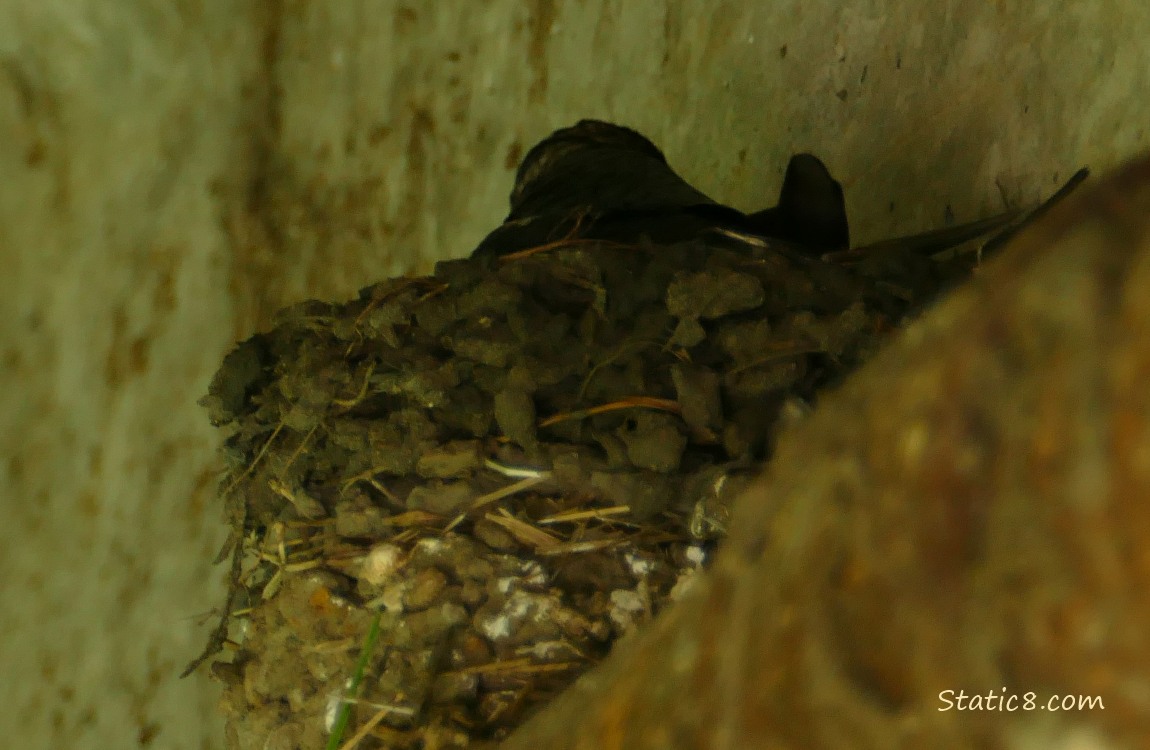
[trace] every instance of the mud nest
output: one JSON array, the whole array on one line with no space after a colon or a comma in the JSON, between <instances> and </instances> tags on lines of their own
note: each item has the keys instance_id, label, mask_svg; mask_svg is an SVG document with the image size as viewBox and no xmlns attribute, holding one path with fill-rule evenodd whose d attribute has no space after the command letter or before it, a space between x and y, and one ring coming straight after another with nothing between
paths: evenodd
<instances>
[{"instance_id":1,"label":"mud nest","mask_svg":"<svg viewBox=\"0 0 1150 750\"><path fill-rule=\"evenodd\" d=\"M228 645L231 658L212 665L224 684L230 748L324 747L333 732L363 748L464 748L496 741L660 611L705 563L725 529L730 500L770 454L776 432L873 352L891 330L944 287L968 274L973 255L935 257L914 242L889 243L858 252L802 242L801 228L783 241L754 230L788 234L785 205L749 217L690 195L682 204L623 208L559 200L517 216L538 183L540 148L559 142L562 155L613 148L657 163L663 156L625 135L623 143L552 137L529 155L513 196L513 216L470 258L439 263L433 276L384 280L345 303L307 302L282 310L270 331L251 337L227 356L204 401L213 422L229 431L224 447L228 473L220 490L232 525L232 597L206 656ZM650 239L678 221L679 242ZM651 166L660 179L678 179L664 163ZM845 241L844 229L818 235Z\"/></svg>"}]
</instances>

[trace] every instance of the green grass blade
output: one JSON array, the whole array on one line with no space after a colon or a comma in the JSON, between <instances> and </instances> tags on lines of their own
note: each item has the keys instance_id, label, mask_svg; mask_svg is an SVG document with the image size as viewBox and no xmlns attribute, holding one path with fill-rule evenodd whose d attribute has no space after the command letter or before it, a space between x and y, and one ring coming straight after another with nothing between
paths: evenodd
<instances>
[{"instance_id":1,"label":"green grass blade","mask_svg":"<svg viewBox=\"0 0 1150 750\"><path fill-rule=\"evenodd\" d=\"M326 746L326 750L338 750L350 719L352 703L356 697L365 672L368 661L373 651L380 632L381 611L377 610L374 615L366 638L364 642L352 676L337 712L337 716Z\"/></svg>"}]
</instances>

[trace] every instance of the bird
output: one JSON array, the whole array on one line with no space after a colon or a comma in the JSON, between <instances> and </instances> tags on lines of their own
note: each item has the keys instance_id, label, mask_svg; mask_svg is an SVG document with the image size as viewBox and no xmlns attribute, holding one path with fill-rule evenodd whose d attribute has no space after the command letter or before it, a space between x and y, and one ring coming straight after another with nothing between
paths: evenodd
<instances>
[{"instance_id":1,"label":"bird","mask_svg":"<svg viewBox=\"0 0 1150 750\"><path fill-rule=\"evenodd\" d=\"M819 157L804 152L791 157L776 206L748 214L712 199L676 173L655 143L631 128L598 120L586 119L555 131L528 152L517 171L507 218L471 253L473 258L503 256L566 238L632 243L644 236L654 242L684 241L709 230L721 229L779 240L812 254L846 250L850 244L845 202L842 188Z\"/></svg>"}]
</instances>

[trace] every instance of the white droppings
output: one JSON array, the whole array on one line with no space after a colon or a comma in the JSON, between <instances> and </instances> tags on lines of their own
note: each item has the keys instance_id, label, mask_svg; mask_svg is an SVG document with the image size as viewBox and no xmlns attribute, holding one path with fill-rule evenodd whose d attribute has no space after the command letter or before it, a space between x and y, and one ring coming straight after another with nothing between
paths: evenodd
<instances>
[{"instance_id":1,"label":"white droppings","mask_svg":"<svg viewBox=\"0 0 1150 750\"><path fill-rule=\"evenodd\" d=\"M551 612L555 605L555 601L549 597L541 596L527 592L517 591L510 598L504 608L508 615L517 620L522 620L530 616L537 620L543 619Z\"/></svg>"},{"instance_id":2,"label":"white droppings","mask_svg":"<svg viewBox=\"0 0 1150 750\"><path fill-rule=\"evenodd\" d=\"M395 545L386 543L374 545L363 559L358 577L365 582L373 586L380 586L394 575L404 564L403 551Z\"/></svg>"},{"instance_id":3,"label":"white droppings","mask_svg":"<svg viewBox=\"0 0 1150 750\"><path fill-rule=\"evenodd\" d=\"M432 554L440 552L444 549L445 546L443 540L433 537L425 537L417 542L415 546L425 552Z\"/></svg>"},{"instance_id":4,"label":"white droppings","mask_svg":"<svg viewBox=\"0 0 1150 750\"><path fill-rule=\"evenodd\" d=\"M632 574L637 577L645 577L651 572L654 566L651 560L640 556L632 552L627 552L624 557Z\"/></svg>"},{"instance_id":5,"label":"white droppings","mask_svg":"<svg viewBox=\"0 0 1150 750\"><path fill-rule=\"evenodd\" d=\"M629 629L635 623L636 615L646 610L646 603L643 596L639 592L630 590L615 590L610 593L611 606L609 614L612 621L623 630Z\"/></svg>"},{"instance_id":6,"label":"white droppings","mask_svg":"<svg viewBox=\"0 0 1150 750\"><path fill-rule=\"evenodd\" d=\"M508 617L516 620L520 620L524 618L528 612L530 607L530 602L522 596L522 592L516 592L505 604L504 611Z\"/></svg>"},{"instance_id":7,"label":"white droppings","mask_svg":"<svg viewBox=\"0 0 1150 750\"><path fill-rule=\"evenodd\" d=\"M509 618L505 614L500 614L493 617L483 619L479 624L481 632L490 640L497 641L507 637L511 632L511 627Z\"/></svg>"},{"instance_id":8,"label":"white droppings","mask_svg":"<svg viewBox=\"0 0 1150 750\"><path fill-rule=\"evenodd\" d=\"M403 599L409 587L406 583L400 582L387 587L378 600L389 613L396 614L401 614L404 610Z\"/></svg>"},{"instance_id":9,"label":"white droppings","mask_svg":"<svg viewBox=\"0 0 1150 750\"><path fill-rule=\"evenodd\" d=\"M330 734L335 724L341 706L343 702L344 692L340 690L330 692L325 703L324 720L325 731Z\"/></svg>"},{"instance_id":10,"label":"white droppings","mask_svg":"<svg viewBox=\"0 0 1150 750\"><path fill-rule=\"evenodd\" d=\"M548 597L528 592L516 591L504 602L502 610L496 615L481 619L478 626L485 636L492 640L508 637L518 624L529 618L536 622L549 619L556 604L554 600Z\"/></svg>"},{"instance_id":11,"label":"white droppings","mask_svg":"<svg viewBox=\"0 0 1150 750\"><path fill-rule=\"evenodd\" d=\"M547 582L547 578L546 573L540 565L535 561L528 561L521 567L521 577L524 583L533 586L544 586Z\"/></svg>"},{"instance_id":12,"label":"white droppings","mask_svg":"<svg viewBox=\"0 0 1150 750\"><path fill-rule=\"evenodd\" d=\"M549 640L538 642L522 648L518 649L516 653L522 655L530 655L540 661L552 661L563 656L579 655L571 645L561 640Z\"/></svg>"}]
</instances>

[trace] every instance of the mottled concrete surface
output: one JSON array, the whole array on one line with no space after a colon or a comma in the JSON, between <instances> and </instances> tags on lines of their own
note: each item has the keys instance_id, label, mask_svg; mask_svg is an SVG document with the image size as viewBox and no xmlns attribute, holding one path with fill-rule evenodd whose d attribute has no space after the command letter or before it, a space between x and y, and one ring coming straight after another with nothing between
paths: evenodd
<instances>
[{"instance_id":1,"label":"mottled concrete surface","mask_svg":"<svg viewBox=\"0 0 1150 750\"><path fill-rule=\"evenodd\" d=\"M0 620L0 730L8 746L28 748L220 748L216 687L201 675L178 683L173 676L202 643L196 617L219 603L222 571L207 566L224 535L214 503L214 436L195 401L230 342L263 326L277 307L306 296L346 296L373 280L465 253L503 216L514 165L521 154L548 131L586 115L625 122L652 137L682 174L714 197L748 210L772 204L788 154L801 149L819 153L844 184L858 240L962 221L1037 199L1082 163L1103 170L1150 145L1150 5L1099 0L1070 4L947 0L911 7L875 2L556 1L268 3L6 0L0 7L0 451L0 572L5 583Z\"/></svg>"}]
</instances>

